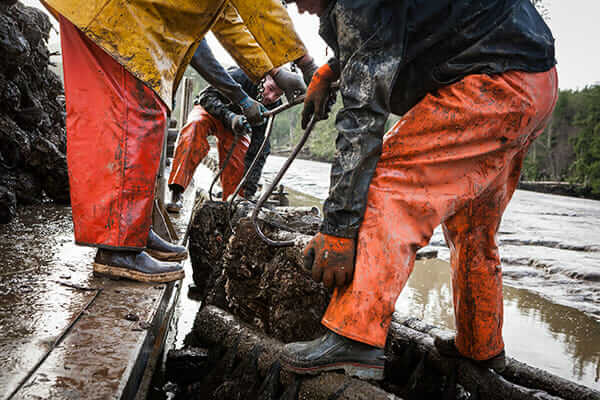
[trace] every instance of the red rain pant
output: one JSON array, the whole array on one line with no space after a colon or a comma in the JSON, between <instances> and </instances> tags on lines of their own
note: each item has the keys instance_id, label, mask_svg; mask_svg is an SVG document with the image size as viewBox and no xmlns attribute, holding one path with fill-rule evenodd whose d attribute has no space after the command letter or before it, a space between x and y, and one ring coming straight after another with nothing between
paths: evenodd
<instances>
[{"instance_id":1,"label":"red rain pant","mask_svg":"<svg viewBox=\"0 0 600 400\"><path fill-rule=\"evenodd\" d=\"M75 240L78 244L117 249L145 249L151 222L151 217L156 180L166 125L167 109L156 94L90 40L64 17L60 17L61 35L67 115L67 156Z\"/></svg>"},{"instance_id":2,"label":"red rain pant","mask_svg":"<svg viewBox=\"0 0 600 400\"><path fill-rule=\"evenodd\" d=\"M219 166L222 168L226 156L234 142L234 134L228 129L216 118L211 115L200 106L196 105L189 114L187 123L180 132L168 184L177 184L185 189L191 181L197 166L208 153L210 148L207 137L212 134L217 138L218 146ZM244 159L250 143L247 137L243 136L239 140L229 161L220 178L223 191L222 199L227 199L233 192L243 177L245 170ZM239 193L243 195L243 190Z\"/></svg>"},{"instance_id":3,"label":"red rain pant","mask_svg":"<svg viewBox=\"0 0 600 400\"><path fill-rule=\"evenodd\" d=\"M451 254L452 282L458 349L464 356L479 360L491 358L503 350L502 330L503 314L501 266L495 237L504 211L516 188L524 158L531 143L543 130L547 124L557 98L557 77L555 69L544 73L508 72L497 76L472 75L427 96L404 116L385 136L381 156L369 188L367 208L358 236L354 279L347 287L336 289L322 321L324 325L344 336L378 347L384 346L395 303L413 268L416 250L427 244L436 226L442 223Z\"/></svg>"}]
</instances>

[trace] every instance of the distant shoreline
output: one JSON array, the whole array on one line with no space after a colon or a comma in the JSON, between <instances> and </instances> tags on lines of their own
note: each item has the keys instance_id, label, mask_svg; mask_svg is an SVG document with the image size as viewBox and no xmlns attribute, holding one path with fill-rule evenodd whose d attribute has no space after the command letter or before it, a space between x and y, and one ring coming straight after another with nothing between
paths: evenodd
<instances>
[{"instance_id":1,"label":"distant shoreline","mask_svg":"<svg viewBox=\"0 0 600 400\"><path fill-rule=\"evenodd\" d=\"M594 200L600 200L600 194L596 194L592 193L591 188L586 188L579 184L575 184L567 182L547 181L521 181L518 185L518 189L550 194Z\"/></svg>"},{"instance_id":2,"label":"distant shoreline","mask_svg":"<svg viewBox=\"0 0 600 400\"><path fill-rule=\"evenodd\" d=\"M567 182L553 181L520 181L518 185L518 189L532 191L542 193L559 195L594 200L600 200L600 194L593 194L591 188L586 188L579 184ZM332 160L325 158L314 157L309 154L301 152L297 159L328 163L332 163ZM289 151L273 151L270 155L282 157L288 157L291 152Z\"/></svg>"}]
</instances>

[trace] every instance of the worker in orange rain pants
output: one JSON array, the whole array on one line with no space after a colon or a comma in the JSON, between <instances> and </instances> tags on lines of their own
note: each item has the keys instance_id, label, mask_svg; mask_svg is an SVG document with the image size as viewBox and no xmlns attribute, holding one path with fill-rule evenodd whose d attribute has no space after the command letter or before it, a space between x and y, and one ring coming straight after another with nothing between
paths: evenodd
<instances>
[{"instance_id":1,"label":"worker in orange rain pants","mask_svg":"<svg viewBox=\"0 0 600 400\"><path fill-rule=\"evenodd\" d=\"M452 283L457 336L435 340L438 350L446 356L467 358L482 366L500 370L505 367L501 266L495 237L504 211L516 187L524 158L532 141L545 129L557 99L557 84L552 34L529 0L495 1L444 0L436 2L421 2L413 9L408 1L363 0L295 0L299 8L321 16L320 33L336 55L315 73L307 91L302 123L304 127L311 118L324 118L332 82L339 80L344 106L337 116L336 157L332 167L329 196L324 205L324 219L321 229L304 250L304 262L315 280L335 289L322 321L329 331L315 341L286 344L281 356L284 368L305 375L338 368L362 378L379 379L384 378L384 347L396 300L412 272L416 251L427 244L435 228L441 224L451 251ZM384 137L383 127L390 112L403 116Z\"/></svg>"},{"instance_id":2,"label":"worker in orange rain pants","mask_svg":"<svg viewBox=\"0 0 600 400\"><path fill-rule=\"evenodd\" d=\"M107 0L89 0L84 7L70 0L48 0L44 3L60 22L67 112L67 160L69 168L72 210L76 244L99 247L94 263L94 273L145 281L161 282L179 279L184 275L182 265L175 262L187 256L186 249L164 242L150 228L155 185L167 118L175 90L200 40L210 28L245 71L257 81L269 73L288 96L303 89L304 83L278 66L296 60L299 66L307 68L307 51L295 32L291 21L278 0L157 1L149 2L118 2ZM258 113L260 119L260 107L248 107Z\"/></svg>"},{"instance_id":3,"label":"worker in orange rain pants","mask_svg":"<svg viewBox=\"0 0 600 400\"><path fill-rule=\"evenodd\" d=\"M239 138L229 161L220 176L223 193L221 198L226 199L231 195L254 160L257 159L253 169L247 179L245 187L240 191L240 195L252 197L256 191L263 167L270 149L268 142L262 153L257 155L264 138L266 124L250 127L241 112L240 107L235 103L228 101L223 92L213 87L208 87L199 95L184 127L179 135L168 183L171 194L171 200L166 207L169 212L179 212L182 207L182 194L189 184L199 163L208 153L210 147L206 137L212 135L217 137L219 165L222 169L227 155L235 141L235 137ZM262 104L271 109L281 104L280 98L283 93L271 78L267 77L262 84ZM231 67L227 74L255 101L259 96L258 85L252 82L240 68Z\"/></svg>"},{"instance_id":4,"label":"worker in orange rain pants","mask_svg":"<svg viewBox=\"0 0 600 400\"><path fill-rule=\"evenodd\" d=\"M227 198L234 190L244 175L244 159L251 140L245 134L235 135L232 129L210 114L201 106L196 104L188 116L187 122L180 132L168 184L172 192L176 193L174 200L166 206L169 212L179 212L181 208L181 194L188 186L198 165L208 153L210 149L207 137L211 135L216 137L218 151L219 167L222 168L227 154L235 142L236 135L238 141L228 163L222 173L220 178L223 191L223 198Z\"/></svg>"}]
</instances>

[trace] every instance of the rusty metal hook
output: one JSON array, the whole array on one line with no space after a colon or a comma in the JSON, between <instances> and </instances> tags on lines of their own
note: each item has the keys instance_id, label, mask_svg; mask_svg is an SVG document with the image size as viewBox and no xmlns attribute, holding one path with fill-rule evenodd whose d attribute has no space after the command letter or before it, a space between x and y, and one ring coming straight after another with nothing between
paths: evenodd
<instances>
[{"instance_id":1,"label":"rusty metal hook","mask_svg":"<svg viewBox=\"0 0 600 400\"><path fill-rule=\"evenodd\" d=\"M231 231L233 231L233 227L231 223L231 217L233 213L232 207L239 193L246 183L251 172L269 140L271 135L275 116L280 113L304 102L304 96L298 96L294 101L283 104L271 110L267 111L264 115L267 119L267 125L265 131L265 136L257 153L254 159L235 189L229 200L226 214L228 219Z\"/></svg>"},{"instance_id":2,"label":"rusty metal hook","mask_svg":"<svg viewBox=\"0 0 600 400\"><path fill-rule=\"evenodd\" d=\"M313 115L302 137L294 149L292 153L286 160L284 164L273 181L257 202L251 217L255 230L261 239L270 246L279 247L283 247L294 246L294 240L278 241L273 240L265 236L259 226L257 221L259 213L263 205L272 193L274 189L279 183L281 179L304 145L317 121L314 115Z\"/></svg>"}]
</instances>

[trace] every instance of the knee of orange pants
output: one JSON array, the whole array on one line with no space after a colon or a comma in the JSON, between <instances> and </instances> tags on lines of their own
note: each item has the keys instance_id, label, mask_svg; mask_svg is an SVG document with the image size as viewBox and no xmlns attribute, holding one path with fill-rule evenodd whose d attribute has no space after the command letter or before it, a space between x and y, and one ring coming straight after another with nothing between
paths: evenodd
<instances>
[{"instance_id":1,"label":"knee of orange pants","mask_svg":"<svg viewBox=\"0 0 600 400\"><path fill-rule=\"evenodd\" d=\"M510 72L500 76L475 75L439 90L437 96L427 96L398 122L386 136L381 157L369 188L365 216L359 231L355 272L353 282L346 287L335 291L329 306L323 318L323 325L345 336L380 347L384 345L396 300L412 271L416 249L427 243L434 228L485 192L511 164L547 122L556 101L557 83L555 69L545 73L533 74ZM493 277L496 270L497 263L490 269ZM483 263L483 269L489 269L488 264Z\"/></svg>"},{"instance_id":2,"label":"knee of orange pants","mask_svg":"<svg viewBox=\"0 0 600 400\"><path fill-rule=\"evenodd\" d=\"M181 129L178 140L168 182L169 185L175 184L180 186L185 189L191 181L198 165L208 153L210 148L207 137L219 129L221 124L217 119L213 117L200 106L196 105L189 114L186 125Z\"/></svg>"},{"instance_id":3,"label":"knee of orange pants","mask_svg":"<svg viewBox=\"0 0 600 400\"><path fill-rule=\"evenodd\" d=\"M168 185L176 184L186 188L191 181L198 165L208 153L210 148L207 138L210 134L217 138L218 145L219 166L222 167L228 152L235 141L233 133L222 124L220 120L211 115L201 105L196 105L189 114L186 125L182 130L178 140ZM244 136L238 140L236 147L225 169L221 175L221 183L223 190L223 198L226 199L234 191L244 174L244 158L249 145L249 139Z\"/></svg>"}]
</instances>

